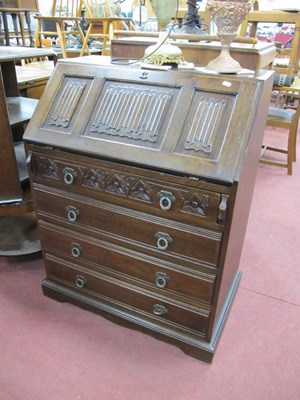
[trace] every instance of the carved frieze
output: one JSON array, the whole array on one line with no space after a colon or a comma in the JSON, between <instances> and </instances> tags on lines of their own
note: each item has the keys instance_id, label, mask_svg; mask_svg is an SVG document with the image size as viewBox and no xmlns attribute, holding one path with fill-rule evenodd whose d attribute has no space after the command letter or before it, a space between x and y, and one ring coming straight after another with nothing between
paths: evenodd
<instances>
[{"instance_id":1,"label":"carved frieze","mask_svg":"<svg viewBox=\"0 0 300 400\"><path fill-rule=\"evenodd\" d=\"M182 211L188 212L191 213L198 215L205 216L207 215L207 208L209 204L209 196L205 195L200 195L197 193L189 193L189 194L185 199L182 205Z\"/></svg>"},{"instance_id":2,"label":"carved frieze","mask_svg":"<svg viewBox=\"0 0 300 400\"><path fill-rule=\"evenodd\" d=\"M105 183L110 174L108 171L99 170L91 169L87 169L83 174L83 185L85 186L92 187L98 189L104 189Z\"/></svg>"},{"instance_id":3,"label":"carved frieze","mask_svg":"<svg viewBox=\"0 0 300 400\"><path fill-rule=\"evenodd\" d=\"M58 170L60 165L60 161L42 157L39 159L41 160L40 165L41 167L41 171L42 175L49 177L56 178L58 179L59 178L58 174Z\"/></svg>"},{"instance_id":4,"label":"carved frieze","mask_svg":"<svg viewBox=\"0 0 300 400\"><path fill-rule=\"evenodd\" d=\"M134 178L127 176L121 176L114 173L108 179L105 184L105 191L114 193L126 196L128 196L129 190L129 189L134 181Z\"/></svg>"},{"instance_id":5,"label":"carved frieze","mask_svg":"<svg viewBox=\"0 0 300 400\"><path fill-rule=\"evenodd\" d=\"M157 191L157 186L152 182L124 174L120 175L114 171L110 171L107 169L97 169L79 166L77 168L83 178L78 180L79 185L106 192L112 193L126 197L150 203L158 196L153 196ZM192 191L186 191L180 190L177 197L179 209L184 212L191 213L198 216L207 217L207 212L210 201L209 195L202 194ZM66 165L57 160L40 157L40 165L41 173L45 176L53 178L60 179L62 174L60 172Z\"/></svg>"},{"instance_id":6,"label":"carved frieze","mask_svg":"<svg viewBox=\"0 0 300 400\"><path fill-rule=\"evenodd\" d=\"M151 191L149 187L144 181L140 180L136 181L138 182L135 182L130 191L129 196L133 198L149 202L151 201Z\"/></svg>"}]
</instances>

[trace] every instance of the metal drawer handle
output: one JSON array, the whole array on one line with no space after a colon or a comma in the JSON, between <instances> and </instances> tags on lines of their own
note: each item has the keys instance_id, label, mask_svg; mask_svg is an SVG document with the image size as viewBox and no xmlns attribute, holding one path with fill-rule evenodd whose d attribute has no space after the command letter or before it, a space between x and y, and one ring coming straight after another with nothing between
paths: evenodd
<instances>
[{"instance_id":1,"label":"metal drawer handle","mask_svg":"<svg viewBox=\"0 0 300 400\"><path fill-rule=\"evenodd\" d=\"M66 209L67 213L67 217L70 222L75 222L77 219L80 213L78 209L76 207L72 206L67 206Z\"/></svg>"},{"instance_id":2,"label":"metal drawer handle","mask_svg":"<svg viewBox=\"0 0 300 400\"><path fill-rule=\"evenodd\" d=\"M153 307L153 314L158 316L165 315L169 312L168 311L167 308L161 305L157 304L156 303Z\"/></svg>"},{"instance_id":3,"label":"metal drawer handle","mask_svg":"<svg viewBox=\"0 0 300 400\"><path fill-rule=\"evenodd\" d=\"M76 178L77 178L77 174L75 170L71 168L67 168L67 167L63 169L64 177L64 182L69 185L73 184L74 183Z\"/></svg>"},{"instance_id":4,"label":"metal drawer handle","mask_svg":"<svg viewBox=\"0 0 300 400\"><path fill-rule=\"evenodd\" d=\"M84 277L80 275L76 275L75 279L75 283L78 288L83 289L87 282L87 279Z\"/></svg>"},{"instance_id":5,"label":"metal drawer handle","mask_svg":"<svg viewBox=\"0 0 300 400\"><path fill-rule=\"evenodd\" d=\"M72 256L76 258L80 257L81 251L82 251L82 247L78 244L74 243L71 243L71 252Z\"/></svg>"},{"instance_id":6,"label":"metal drawer handle","mask_svg":"<svg viewBox=\"0 0 300 400\"><path fill-rule=\"evenodd\" d=\"M176 199L176 197L170 192L166 192L168 191L161 190L157 195L160 200L159 199L159 204L160 208L164 211L167 211L171 209L172 205L172 204Z\"/></svg>"},{"instance_id":7,"label":"metal drawer handle","mask_svg":"<svg viewBox=\"0 0 300 400\"><path fill-rule=\"evenodd\" d=\"M155 236L157 240L157 245L158 249L162 250L166 250L171 242L172 242L172 240L171 236L166 233L161 232L157 232L155 235Z\"/></svg>"},{"instance_id":8,"label":"metal drawer handle","mask_svg":"<svg viewBox=\"0 0 300 400\"><path fill-rule=\"evenodd\" d=\"M160 288L165 288L170 278L168 275L162 272L156 272L155 274L156 278L155 282L157 287Z\"/></svg>"}]
</instances>

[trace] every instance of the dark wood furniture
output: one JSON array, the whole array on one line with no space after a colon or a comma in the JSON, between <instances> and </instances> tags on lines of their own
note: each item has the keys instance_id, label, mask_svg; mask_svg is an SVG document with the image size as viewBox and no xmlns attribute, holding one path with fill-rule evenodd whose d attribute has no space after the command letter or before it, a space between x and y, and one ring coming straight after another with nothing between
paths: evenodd
<instances>
[{"instance_id":1,"label":"dark wood furniture","mask_svg":"<svg viewBox=\"0 0 300 400\"><path fill-rule=\"evenodd\" d=\"M256 77L219 76L173 71L148 71L136 67L111 65L105 57L94 56L59 61L25 134L27 156L36 207L47 277L42 283L44 294L60 301L68 301L130 327L142 330L170 343L176 344L188 354L206 361L211 361L240 279L239 262L247 223L273 79L271 71L257 72Z\"/></svg>"},{"instance_id":2,"label":"dark wood furniture","mask_svg":"<svg viewBox=\"0 0 300 400\"><path fill-rule=\"evenodd\" d=\"M1 129L0 164L1 168L0 193L0 216L14 215L24 213L33 209L32 200L29 188L24 189L21 184L28 179L28 174L25 162L25 154L22 156L22 139L23 127L30 119L34 111L37 104L37 100L19 96L19 91L15 63L25 58L42 57L55 57L55 53L49 49L38 49L27 47L0 47L0 99Z\"/></svg>"},{"instance_id":3,"label":"dark wood furniture","mask_svg":"<svg viewBox=\"0 0 300 400\"><path fill-rule=\"evenodd\" d=\"M271 69L276 53L276 49L273 43L258 42L257 44L243 43L236 43L236 42L231 45L231 55L240 63L242 67L253 70L260 69ZM186 61L191 62L199 66L205 66L213 59L217 57L220 53L221 46L220 42L181 42L179 41L175 43L182 51L183 56ZM120 37L116 39L111 40L111 57L134 59L143 57L147 47L156 43L155 39L148 37Z\"/></svg>"}]
</instances>

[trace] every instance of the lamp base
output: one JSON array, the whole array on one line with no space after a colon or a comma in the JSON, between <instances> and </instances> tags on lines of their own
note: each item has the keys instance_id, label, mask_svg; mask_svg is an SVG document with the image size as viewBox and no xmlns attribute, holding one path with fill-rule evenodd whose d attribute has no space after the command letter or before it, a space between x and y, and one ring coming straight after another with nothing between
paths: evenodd
<instances>
[{"instance_id":1,"label":"lamp base","mask_svg":"<svg viewBox=\"0 0 300 400\"><path fill-rule=\"evenodd\" d=\"M144 58L146 63L158 65L169 64L178 64L183 62L182 52L180 48L172 44L168 40L168 32L162 31L164 32L160 32L159 37L157 44L146 47Z\"/></svg>"}]
</instances>

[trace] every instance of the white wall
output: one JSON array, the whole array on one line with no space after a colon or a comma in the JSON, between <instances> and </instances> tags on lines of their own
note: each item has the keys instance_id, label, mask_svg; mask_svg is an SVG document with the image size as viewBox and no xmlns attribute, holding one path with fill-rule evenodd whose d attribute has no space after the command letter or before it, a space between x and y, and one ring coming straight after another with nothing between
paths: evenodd
<instances>
[{"instance_id":1,"label":"white wall","mask_svg":"<svg viewBox=\"0 0 300 400\"><path fill-rule=\"evenodd\" d=\"M292 8L300 8L299 0L259 0L259 9L262 10L266 10Z\"/></svg>"}]
</instances>

